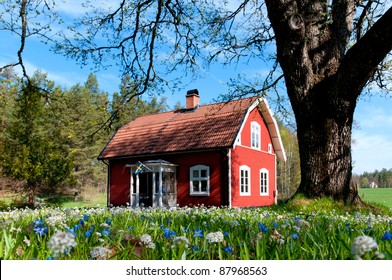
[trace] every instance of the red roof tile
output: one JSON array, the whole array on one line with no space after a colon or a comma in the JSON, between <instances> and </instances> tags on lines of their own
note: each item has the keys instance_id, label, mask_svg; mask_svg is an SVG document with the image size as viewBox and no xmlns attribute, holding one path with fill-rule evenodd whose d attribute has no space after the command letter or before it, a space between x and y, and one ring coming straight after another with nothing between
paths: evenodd
<instances>
[{"instance_id":1,"label":"red roof tile","mask_svg":"<svg viewBox=\"0 0 392 280\"><path fill-rule=\"evenodd\" d=\"M201 106L194 110L180 110L148 115L136 119L120 128L101 153L99 159L105 159L138 155L175 152L184 151L209 149L231 147L239 130L248 109L257 98L248 98L244 99Z\"/></svg>"}]
</instances>

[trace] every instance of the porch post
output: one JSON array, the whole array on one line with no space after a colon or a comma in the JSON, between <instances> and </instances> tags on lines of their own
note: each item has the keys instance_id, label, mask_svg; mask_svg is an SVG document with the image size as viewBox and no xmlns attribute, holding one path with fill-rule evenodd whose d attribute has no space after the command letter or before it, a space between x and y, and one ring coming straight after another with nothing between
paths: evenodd
<instances>
[{"instance_id":1,"label":"porch post","mask_svg":"<svg viewBox=\"0 0 392 280\"><path fill-rule=\"evenodd\" d=\"M135 198L136 200L135 207L139 207L139 199L140 195L139 190L139 174L136 174L136 191Z\"/></svg>"},{"instance_id":2,"label":"porch post","mask_svg":"<svg viewBox=\"0 0 392 280\"><path fill-rule=\"evenodd\" d=\"M163 170L162 165L160 165L159 170L159 183L158 200L158 206L161 207L163 206L162 199L162 174Z\"/></svg>"}]
</instances>

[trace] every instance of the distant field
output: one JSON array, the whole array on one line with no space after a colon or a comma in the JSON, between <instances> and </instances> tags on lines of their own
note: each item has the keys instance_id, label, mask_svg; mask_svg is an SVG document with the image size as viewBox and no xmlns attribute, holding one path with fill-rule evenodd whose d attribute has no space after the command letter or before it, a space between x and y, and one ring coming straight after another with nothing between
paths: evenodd
<instances>
[{"instance_id":1,"label":"distant field","mask_svg":"<svg viewBox=\"0 0 392 280\"><path fill-rule=\"evenodd\" d=\"M359 193L361 197L364 201L378 203L392 208L392 188L379 188L375 189L365 188L359 188Z\"/></svg>"}]
</instances>

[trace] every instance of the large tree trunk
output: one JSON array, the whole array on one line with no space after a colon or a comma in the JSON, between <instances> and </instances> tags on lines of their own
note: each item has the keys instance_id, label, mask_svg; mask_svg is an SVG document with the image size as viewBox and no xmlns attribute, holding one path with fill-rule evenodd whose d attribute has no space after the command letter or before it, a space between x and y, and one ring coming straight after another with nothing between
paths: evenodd
<instances>
[{"instance_id":1,"label":"large tree trunk","mask_svg":"<svg viewBox=\"0 0 392 280\"><path fill-rule=\"evenodd\" d=\"M351 143L353 116L355 105L355 100L346 103L347 107L339 103L331 102L327 103L319 94L309 94L315 99L309 100L301 105L296 107L298 137L301 166L301 183L298 191L305 194L308 197L317 197L330 196L337 200L343 200L353 203L360 201L357 188L351 184L352 170ZM308 110L309 106L319 109ZM320 93L325 95L325 92Z\"/></svg>"},{"instance_id":2,"label":"large tree trunk","mask_svg":"<svg viewBox=\"0 0 392 280\"><path fill-rule=\"evenodd\" d=\"M318 197L329 196L349 202L356 203L360 201L356 187L351 184L352 169L351 146L352 122L357 99L366 84L373 75L376 67L392 49L392 7L388 10L356 44L348 50L348 45L353 28L353 19L355 15L354 0L335 1L329 6L328 1L308 0L299 1L289 0L266 0L268 15L275 33L277 48L277 57L284 74L287 90L296 119L301 165L301 182L299 191L310 197Z\"/></svg>"}]
</instances>

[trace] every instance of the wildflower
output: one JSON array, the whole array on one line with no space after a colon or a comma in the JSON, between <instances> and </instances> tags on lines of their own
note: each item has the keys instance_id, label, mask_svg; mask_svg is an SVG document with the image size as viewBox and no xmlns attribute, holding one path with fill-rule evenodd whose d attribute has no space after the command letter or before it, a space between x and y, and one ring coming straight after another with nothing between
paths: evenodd
<instances>
[{"instance_id":1,"label":"wildflower","mask_svg":"<svg viewBox=\"0 0 392 280\"><path fill-rule=\"evenodd\" d=\"M40 236L44 236L48 231L48 226L41 226L43 225L34 227L34 232Z\"/></svg>"},{"instance_id":2,"label":"wildflower","mask_svg":"<svg viewBox=\"0 0 392 280\"><path fill-rule=\"evenodd\" d=\"M385 240L389 241L392 240L392 233L391 233L388 231L386 231L383 236L381 240Z\"/></svg>"},{"instance_id":3,"label":"wildflower","mask_svg":"<svg viewBox=\"0 0 392 280\"><path fill-rule=\"evenodd\" d=\"M187 248L189 244L189 242L188 238L187 238L184 236L178 236L174 238L174 244L179 245L180 245L184 244L185 246L185 248Z\"/></svg>"},{"instance_id":4,"label":"wildflower","mask_svg":"<svg viewBox=\"0 0 392 280\"><path fill-rule=\"evenodd\" d=\"M203 230L196 228L196 229L193 234L193 237L202 237L200 238L204 237Z\"/></svg>"},{"instance_id":5,"label":"wildflower","mask_svg":"<svg viewBox=\"0 0 392 280\"><path fill-rule=\"evenodd\" d=\"M147 248L154 249L155 249L155 245L153 241L152 242L152 237L148 234L144 234L140 237L140 241L139 244L143 246L144 244Z\"/></svg>"},{"instance_id":6,"label":"wildflower","mask_svg":"<svg viewBox=\"0 0 392 280\"><path fill-rule=\"evenodd\" d=\"M362 259L363 256L367 253L369 253L375 250L375 254L377 258L383 258L383 255L378 252L378 246L376 242L372 237L366 236L360 236L355 238L353 244L352 242L351 250L353 255L355 259Z\"/></svg>"},{"instance_id":7,"label":"wildflower","mask_svg":"<svg viewBox=\"0 0 392 280\"><path fill-rule=\"evenodd\" d=\"M259 221L258 227L260 231L267 233L268 232L268 228L263 224L260 222Z\"/></svg>"},{"instance_id":8,"label":"wildflower","mask_svg":"<svg viewBox=\"0 0 392 280\"><path fill-rule=\"evenodd\" d=\"M231 254L232 252L233 254L233 247L229 245L223 249L224 251Z\"/></svg>"},{"instance_id":9,"label":"wildflower","mask_svg":"<svg viewBox=\"0 0 392 280\"><path fill-rule=\"evenodd\" d=\"M76 236L76 232L75 228L66 228L66 232L67 231L75 236Z\"/></svg>"},{"instance_id":10,"label":"wildflower","mask_svg":"<svg viewBox=\"0 0 392 280\"><path fill-rule=\"evenodd\" d=\"M227 237L229 236L229 232L226 231L222 234Z\"/></svg>"},{"instance_id":11,"label":"wildflower","mask_svg":"<svg viewBox=\"0 0 392 280\"><path fill-rule=\"evenodd\" d=\"M23 242L29 247L31 244L29 239L25 236Z\"/></svg>"},{"instance_id":12,"label":"wildflower","mask_svg":"<svg viewBox=\"0 0 392 280\"><path fill-rule=\"evenodd\" d=\"M94 247L90 252L90 255L92 259L105 260L106 260L109 255L111 252L110 250L104 247L96 246L98 247Z\"/></svg>"},{"instance_id":13,"label":"wildflower","mask_svg":"<svg viewBox=\"0 0 392 280\"><path fill-rule=\"evenodd\" d=\"M85 233L85 237L87 238L91 236L93 232L92 230L87 230Z\"/></svg>"},{"instance_id":14,"label":"wildflower","mask_svg":"<svg viewBox=\"0 0 392 280\"><path fill-rule=\"evenodd\" d=\"M110 236L110 232L111 233L109 229L105 228L101 231L102 236Z\"/></svg>"},{"instance_id":15,"label":"wildflower","mask_svg":"<svg viewBox=\"0 0 392 280\"><path fill-rule=\"evenodd\" d=\"M50 239L48 243L48 248L52 251L55 258L59 257L62 253L63 254L67 255L71 250L71 249L77 245L74 235L72 233L68 232L57 231Z\"/></svg>"},{"instance_id":16,"label":"wildflower","mask_svg":"<svg viewBox=\"0 0 392 280\"><path fill-rule=\"evenodd\" d=\"M293 233L289 235L295 240L297 240L299 237L297 233Z\"/></svg>"},{"instance_id":17,"label":"wildflower","mask_svg":"<svg viewBox=\"0 0 392 280\"><path fill-rule=\"evenodd\" d=\"M211 232L206 235L206 239L210 242L208 243L215 243L222 242L224 238L224 236L222 232Z\"/></svg>"},{"instance_id":18,"label":"wildflower","mask_svg":"<svg viewBox=\"0 0 392 280\"><path fill-rule=\"evenodd\" d=\"M168 239L173 237L176 233L177 232L172 231L168 228L163 228L165 238Z\"/></svg>"},{"instance_id":19,"label":"wildflower","mask_svg":"<svg viewBox=\"0 0 392 280\"><path fill-rule=\"evenodd\" d=\"M239 222L235 220L231 221L230 220L230 225L231 227L235 227L239 226Z\"/></svg>"},{"instance_id":20,"label":"wildflower","mask_svg":"<svg viewBox=\"0 0 392 280\"><path fill-rule=\"evenodd\" d=\"M190 248L194 251L199 251L199 247L196 245L194 245Z\"/></svg>"}]
</instances>

